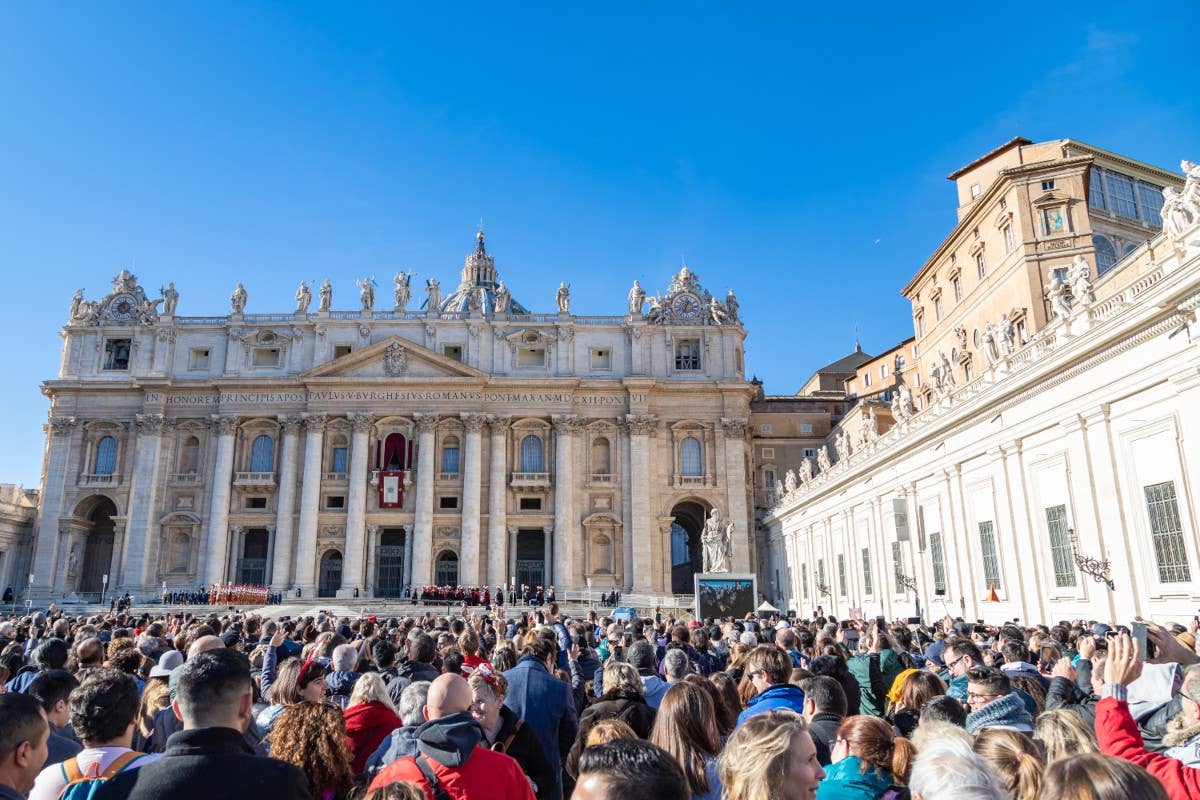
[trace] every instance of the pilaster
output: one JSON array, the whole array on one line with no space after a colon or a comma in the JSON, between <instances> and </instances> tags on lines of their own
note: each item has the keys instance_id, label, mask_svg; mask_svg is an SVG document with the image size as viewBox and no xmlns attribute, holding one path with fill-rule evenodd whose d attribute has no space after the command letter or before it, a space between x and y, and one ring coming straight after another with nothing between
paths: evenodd
<instances>
[{"instance_id":1,"label":"pilaster","mask_svg":"<svg viewBox=\"0 0 1200 800\"><path fill-rule=\"evenodd\" d=\"M235 417L213 417L213 429L218 438L211 494L209 523L206 538L206 566L205 583L210 584L224 582L226 578L225 572L229 541L229 514L232 478L235 452L234 448L238 422Z\"/></svg>"}]
</instances>

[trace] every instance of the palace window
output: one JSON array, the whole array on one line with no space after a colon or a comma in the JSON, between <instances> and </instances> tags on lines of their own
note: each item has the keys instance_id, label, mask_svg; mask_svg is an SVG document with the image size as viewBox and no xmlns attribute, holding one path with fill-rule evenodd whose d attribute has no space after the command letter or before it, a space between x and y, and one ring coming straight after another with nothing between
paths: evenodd
<instances>
[{"instance_id":1,"label":"palace window","mask_svg":"<svg viewBox=\"0 0 1200 800\"><path fill-rule=\"evenodd\" d=\"M776 484L776 473L772 470L765 470L763 474L764 480L764 486L768 489L774 488Z\"/></svg>"},{"instance_id":2,"label":"palace window","mask_svg":"<svg viewBox=\"0 0 1200 800\"><path fill-rule=\"evenodd\" d=\"M521 455L521 465L520 472L527 473L539 473L543 471L542 455L543 451L542 441L539 436L531 434L524 437L521 441L520 451Z\"/></svg>"},{"instance_id":3,"label":"palace window","mask_svg":"<svg viewBox=\"0 0 1200 800\"><path fill-rule=\"evenodd\" d=\"M897 541L891 543L893 562L894 584L894 591L898 594L905 592L905 586L902 579L904 575L903 556L901 543Z\"/></svg>"},{"instance_id":4,"label":"palace window","mask_svg":"<svg viewBox=\"0 0 1200 800\"><path fill-rule=\"evenodd\" d=\"M680 442L680 475L694 477L703 476L702 451L700 441L690 435Z\"/></svg>"},{"instance_id":5,"label":"palace window","mask_svg":"<svg viewBox=\"0 0 1200 800\"><path fill-rule=\"evenodd\" d=\"M760 432L764 434L770 434L772 431L772 427L770 423L763 423L760 427Z\"/></svg>"},{"instance_id":6,"label":"palace window","mask_svg":"<svg viewBox=\"0 0 1200 800\"><path fill-rule=\"evenodd\" d=\"M349 355L353 351L353 347L350 345L334 345L333 354L335 359Z\"/></svg>"},{"instance_id":7,"label":"palace window","mask_svg":"<svg viewBox=\"0 0 1200 800\"><path fill-rule=\"evenodd\" d=\"M1137 186L1137 195L1139 211L1143 220L1156 227L1162 227L1162 220L1160 214L1163 203L1162 191L1159 187L1139 180Z\"/></svg>"},{"instance_id":8,"label":"palace window","mask_svg":"<svg viewBox=\"0 0 1200 800\"><path fill-rule=\"evenodd\" d=\"M861 552L863 581L863 590L866 595L873 595L873 582L870 552L869 548L863 548Z\"/></svg>"},{"instance_id":9,"label":"palace window","mask_svg":"<svg viewBox=\"0 0 1200 800\"><path fill-rule=\"evenodd\" d=\"M445 357L461 362L463 361L463 349L461 345L443 345L442 352Z\"/></svg>"},{"instance_id":10,"label":"palace window","mask_svg":"<svg viewBox=\"0 0 1200 800\"><path fill-rule=\"evenodd\" d=\"M267 497L247 497L245 503L245 508L249 510L262 510L267 508Z\"/></svg>"},{"instance_id":11,"label":"palace window","mask_svg":"<svg viewBox=\"0 0 1200 800\"><path fill-rule=\"evenodd\" d=\"M268 435L260 435L253 440L251 452L250 472L263 473L272 472L274 468L274 440Z\"/></svg>"},{"instance_id":12,"label":"palace window","mask_svg":"<svg viewBox=\"0 0 1200 800\"><path fill-rule=\"evenodd\" d=\"M252 352L252 365L255 367L275 367L279 366L281 357L281 352L280 348L274 347L255 347Z\"/></svg>"},{"instance_id":13,"label":"palace window","mask_svg":"<svg viewBox=\"0 0 1200 800\"><path fill-rule=\"evenodd\" d=\"M982 556L985 581L989 589L1001 589L1001 578L994 529L994 525L992 521L979 522L980 545Z\"/></svg>"},{"instance_id":14,"label":"palace window","mask_svg":"<svg viewBox=\"0 0 1200 800\"><path fill-rule=\"evenodd\" d=\"M1041 185L1043 191L1052 191L1055 187L1055 181L1052 179L1042 181Z\"/></svg>"},{"instance_id":15,"label":"palace window","mask_svg":"<svg viewBox=\"0 0 1200 800\"><path fill-rule=\"evenodd\" d=\"M1105 186L1108 203L1111 211L1118 215L1133 219L1138 219L1136 202L1134 192L1134 182L1132 178L1118 173L1110 172L1104 172Z\"/></svg>"},{"instance_id":16,"label":"palace window","mask_svg":"<svg viewBox=\"0 0 1200 800\"><path fill-rule=\"evenodd\" d=\"M701 370L700 344L698 339L680 339L675 342L675 370Z\"/></svg>"},{"instance_id":17,"label":"palace window","mask_svg":"<svg viewBox=\"0 0 1200 800\"><path fill-rule=\"evenodd\" d=\"M103 436L96 445L95 461L92 473L98 475L113 475L115 470L115 463L117 447L115 438L111 436Z\"/></svg>"},{"instance_id":18,"label":"palace window","mask_svg":"<svg viewBox=\"0 0 1200 800\"><path fill-rule=\"evenodd\" d=\"M122 338L120 339L106 339L105 344L104 370L128 370L131 351L131 339Z\"/></svg>"},{"instance_id":19,"label":"palace window","mask_svg":"<svg viewBox=\"0 0 1200 800\"><path fill-rule=\"evenodd\" d=\"M1005 253L1010 253L1015 247L1015 242L1013 230L1011 225L1005 225L1002 230Z\"/></svg>"},{"instance_id":20,"label":"palace window","mask_svg":"<svg viewBox=\"0 0 1200 800\"><path fill-rule=\"evenodd\" d=\"M605 371L611 370L612 366L611 350L607 348L601 349L592 349L590 353L590 361L591 369Z\"/></svg>"},{"instance_id":21,"label":"palace window","mask_svg":"<svg viewBox=\"0 0 1200 800\"><path fill-rule=\"evenodd\" d=\"M943 305L940 294L934 299L934 307L935 321L940 321L943 317Z\"/></svg>"},{"instance_id":22,"label":"palace window","mask_svg":"<svg viewBox=\"0 0 1200 800\"><path fill-rule=\"evenodd\" d=\"M197 474L199 463L199 439L194 436L187 436L181 444L178 465L178 472L182 474Z\"/></svg>"},{"instance_id":23,"label":"palace window","mask_svg":"<svg viewBox=\"0 0 1200 800\"><path fill-rule=\"evenodd\" d=\"M1097 274L1102 275L1113 268L1117 262L1117 258L1116 251L1112 243L1105 236L1095 235L1092 237L1095 251L1097 266Z\"/></svg>"},{"instance_id":24,"label":"palace window","mask_svg":"<svg viewBox=\"0 0 1200 800\"><path fill-rule=\"evenodd\" d=\"M457 509L458 507L458 496L443 496L439 498L439 508L444 510Z\"/></svg>"},{"instance_id":25,"label":"palace window","mask_svg":"<svg viewBox=\"0 0 1200 800\"><path fill-rule=\"evenodd\" d=\"M765 448L765 447L761 449L761 459L775 459L775 452L774 448Z\"/></svg>"},{"instance_id":26,"label":"palace window","mask_svg":"<svg viewBox=\"0 0 1200 800\"><path fill-rule=\"evenodd\" d=\"M970 190L970 195L972 200L978 198L981 193L981 188L980 184L976 183L971 185Z\"/></svg>"},{"instance_id":27,"label":"palace window","mask_svg":"<svg viewBox=\"0 0 1200 800\"><path fill-rule=\"evenodd\" d=\"M210 349L206 348L198 348L190 350L189 359L189 370L207 370L210 365Z\"/></svg>"},{"instance_id":28,"label":"palace window","mask_svg":"<svg viewBox=\"0 0 1200 800\"><path fill-rule=\"evenodd\" d=\"M976 255L975 260L976 258L977 274L980 281L986 277L986 264L984 254L981 249Z\"/></svg>"},{"instance_id":29,"label":"palace window","mask_svg":"<svg viewBox=\"0 0 1200 800\"><path fill-rule=\"evenodd\" d=\"M449 436L443 441L442 456L442 468L441 473L458 474L460 470L460 455L459 440L454 436Z\"/></svg>"},{"instance_id":30,"label":"palace window","mask_svg":"<svg viewBox=\"0 0 1200 800\"><path fill-rule=\"evenodd\" d=\"M929 549L930 549L934 583L934 588L943 592L946 590L946 578L942 538L940 532L934 532L929 534Z\"/></svg>"},{"instance_id":31,"label":"palace window","mask_svg":"<svg viewBox=\"0 0 1200 800\"><path fill-rule=\"evenodd\" d=\"M1076 576L1071 545L1069 537L1066 509L1064 504L1045 508L1048 534L1054 572L1055 586L1061 588L1076 586Z\"/></svg>"},{"instance_id":32,"label":"palace window","mask_svg":"<svg viewBox=\"0 0 1200 800\"><path fill-rule=\"evenodd\" d=\"M525 368L533 368L545 366L546 360L545 353L545 349L541 347L520 347L517 352L517 366Z\"/></svg>"},{"instance_id":33,"label":"palace window","mask_svg":"<svg viewBox=\"0 0 1200 800\"><path fill-rule=\"evenodd\" d=\"M345 508L345 501L346 499L344 495L331 495L326 497L326 508L329 509L337 510Z\"/></svg>"},{"instance_id":34,"label":"palace window","mask_svg":"<svg viewBox=\"0 0 1200 800\"><path fill-rule=\"evenodd\" d=\"M1092 167L1089 179L1089 205L1104 211L1107 207L1103 186L1103 171L1098 167Z\"/></svg>"},{"instance_id":35,"label":"palace window","mask_svg":"<svg viewBox=\"0 0 1200 800\"><path fill-rule=\"evenodd\" d=\"M863 382L864 388L869 388L872 383L872 378L870 373L866 372L863 376Z\"/></svg>"},{"instance_id":36,"label":"palace window","mask_svg":"<svg viewBox=\"0 0 1200 800\"><path fill-rule=\"evenodd\" d=\"M926 333L924 315L923 313L918 313L915 317L915 322L916 334L918 338L923 338Z\"/></svg>"},{"instance_id":37,"label":"palace window","mask_svg":"<svg viewBox=\"0 0 1200 800\"><path fill-rule=\"evenodd\" d=\"M1191 578L1182 526L1180 519L1174 481L1169 481L1144 487L1159 581L1163 583L1189 582Z\"/></svg>"},{"instance_id":38,"label":"palace window","mask_svg":"<svg viewBox=\"0 0 1200 800\"><path fill-rule=\"evenodd\" d=\"M597 475L609 475L611 472L611 447L609 441L606 437L597 437L592 444L592 454L591 473Z\"/></svg>"},{"instance_id":39,"label":"palace window","mask_svg":"<svg viewBox=\"0 0 1200 800\"><path fill-rule=\"evenodd\" d=\"M331 452L331 460L330 471L334 473L346 473L348 462L348 449L346 445L345 437L339 435L335 438Z\"/></svg>"},{"instance_id":40,"label":"palace window","mask_svg":"<svg viewBox=\"0 0 1200 800\"><path fill-rule=\"evenodd\" d=\"M815 448L802 448L802 457L809 458L816 458L817 453Z\"/></svg>"},{"instance_id":41,"label":"palace window","mask_svg":"<svg viewBox=\"0 0 1200 800\"><path fill-rule=\"evenodd\" d=\"M813 431L813 427L811 423L801 423L800 430L802 434L811 434Z\"/></svg>"},{"instance_id":42,"label":"palace window","mask_svg":"<svg viewBox=\"0 0 1200 800\"><path fill-rule=\"evenodd\" d=\"M961 302L962 298L962 293L961 278L956 275L951 282L954 298L956 303Z\"/></svg>"},{"instance_id":43,"label":"palace window","mask_svg":"<svg viewBox=\"0 0 1200 800\"><path fill-rule=\"evenodd\" d=\"M519 510L526 511L530 510L539 511L542 509L542 499L539 497L521 497L519 500Z\"/></svg>"}]
</instances>

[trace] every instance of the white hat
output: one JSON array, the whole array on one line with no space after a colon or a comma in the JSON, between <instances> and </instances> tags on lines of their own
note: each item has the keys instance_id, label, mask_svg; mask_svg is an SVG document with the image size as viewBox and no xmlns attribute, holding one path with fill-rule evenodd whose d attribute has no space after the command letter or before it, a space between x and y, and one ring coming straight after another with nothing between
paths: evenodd
<instances>
[{"instance_id":1,"label":"white hat","mask_svg":"<svg viewBox=\"0 0 1200 800\"><path fill-rule=\"evenodd\" d=\"M790 624L785 620L781 620L774 626L776 631L778 631L790 628Z\"/></svg>"},{"instance_id":2,"label":"white hat","mask_svg":"<svg viewBox=\"0 0 1200 800\"><path fill-rule=\"evenodd\" d=\"M755 647L758 643L757 637L753 632L747 631L740 635L740 641L750 647Z\"/></svg>"},{"instance_id":3,"label":"white hat","mask_svg":"<svg viewBox=\"0 0 1200 800\"><path fill-rule=\"evenodd\" d=\"M182 653L177 650L172 649L162 654L159 659L157 664L151 670L149 674L150 678L163 677L169 677L173 671L183 664L184 659Z\"/></svg>"}]
</instances>

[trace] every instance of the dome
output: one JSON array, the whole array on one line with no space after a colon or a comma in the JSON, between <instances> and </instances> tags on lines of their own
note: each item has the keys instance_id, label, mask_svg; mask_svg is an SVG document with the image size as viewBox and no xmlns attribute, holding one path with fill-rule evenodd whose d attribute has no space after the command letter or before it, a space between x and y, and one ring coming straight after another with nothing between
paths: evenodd
<instances>
[{"instance_id":1,"label":"dome","mask_svg":"<svg viewBox=\"0 0 1200 800\"><path fill-rule=\"evenodd\" d=\"M456 289L442 300L439 311L445 313L467 313L474 310L486 315L493 315L497 309L497 296L506 292L501 290L504 281L498 279L494 257L486 251L484 243L485 235L481 230L477 235L477 245L475 251L466 257L460 283ZM530 314L529 310L509 295L507 312L511 314Z\"/></svg>"}]
</instances>

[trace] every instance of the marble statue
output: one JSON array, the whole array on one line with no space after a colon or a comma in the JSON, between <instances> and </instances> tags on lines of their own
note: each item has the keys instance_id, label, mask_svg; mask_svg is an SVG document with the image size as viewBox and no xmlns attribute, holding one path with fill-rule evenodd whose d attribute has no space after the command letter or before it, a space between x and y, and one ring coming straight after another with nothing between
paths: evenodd
<instances>
[{"instance_id":1,"label":"marble statue","mask_svg":"<svg viewBox=\"0 0 1200 800\"><path fill-rule=\"evenodd\" d=\"M1057 272L1051 272L1049 281L1046 285L1046 298L1050 301L1052 315L1057 318L1066 319L1070 313L1070 306L1066 296L1066 288Z\"/></svg>"},{"instance_id":2,"label":"marble statue","mask_svg":"<svg viewBox=\"0 0 1200 800\"><path fill-rule=\"evenodd\" d=\"M943 385L948 390L953 389L956 385L956 380L954 376L952 361L942 350L939 354Z\"/></svg>"},{"instance_id":3,"label":"marble statue","mask_svg":"<svg viewBox=\"0 0 1200 800\"><path fill-rule=\"evenodd\" d=\"M826 472L832 467L827 447L823 445L818 449L817 462L817 466L820 472Z\"/></svg>"},{"instance_id":4,"label":"marble statue","mask_svg":"<svg viewBox=\"0 0 1200 800\"><path fill-rule=\"evenodd\" d=\"M312 293L306 282L302 280L295 294L296 306L296 314L306 314L312 299Z\"/></svg>"},{"instance_id":5,"label":"marble statue","mask_svg":"<svg viewBox=\"0 0 1200 800\"><path fill-rule=\"evenodd\" d=\"M1200 165L1188 160L1181 160L1181 170L1185 176L1185 185L1181 197L1184 208L1189 211L1193 223L1200 221Z\"/></svg>"},{"instance_id":6,"label":"marble statue","mask_svg":"<svg viewBox=\"0 0 1200 800\"><path fill-rule=\"evenodd\" d=\"M734 521L731 519L725 521L723 542L725 571L731 571L733 562L733 544L736 528Z\"/></svg>"},{"instance_id":7,"label":"marble statue","mask_svg":"<svg viewBox=\"0 0 1200 800\"><path fill-rule=\"evenodd\" d=\"M78 544L73 544L70 550L67 567L67 575L75 575L78 566L79 548Z\"/></svg>"},{"instance_id":8,"label":"marble statue","mask_svg":"<svg viewBox=\"0 0 1200 800\"><path fill-rule=\"evenodd\" d=\"M701 542L703 550L703 569L704 573L725 572L730 572L727 554L725 527L719 510L713 507L705 523L701 538Z\"/></svg>"},{"instance_id":9,"label":"marble statue","mask_svg":"<svg viewBox=\"0 0 1200 800\"><path fill-rule=\"evenodd\" d=\"M721 325L729 324L729 318L725 308L716 297L709 297L709 314L714 324Z\"/></svg>"},{"instance_id":10,"label":"marble statue","mask_svg":"<svg viewBox=\"0 0 1200 800\"><path fill-rule=\"evenodd\" d=\"M906 420L915 415L915 403L910 389L902 383L899 388L899 394L901 401L902 417Z\"/></svg>"},{"instance_id":11,"label":"marble statue","mask_svg":"<svg viewBox=\"0 0 1200 800\"><path fill-rule=\"evenodd\" d=\"M1004 355L1011 355L1017 348L1017 336L1015 327L1007 312L1002 314L999 321L996 329L999 337L999 343Z\"/></svg>"},{"instance_id":12,"label":"marble statue","mask_svg":"<svg viewBox=\"0 0 1200 800\"><path fill-rule=\"evenodd\" d=\"M802 484L806 484L812 481L814 471L814 464L812 459L808 457L804 457L801 462L799 474L799 479Z\"/></svg>"},{"instance_id":13,"label":"marble statue","mask_svg":"<svg viewBox=\"0 0 1200 800\"><path fill-rule=\"evenodd\" d=\"M988 365L991 366L996 363L999 357L999 353L996 340L996 328L993 323L987 322L984 327L982 338L982 348Z\"/></svg>"},{"instance_id":14,"label":"marble statue","mask_svg":"<svg viewBox=\"0 0 1200 800\"><path fill-rule=\"evenodd\" d=\"M494 302L494 312L505 314L509 313L511 304L511 295L502 279L498 285L495 293Z\"/></svg>"},{"instance_id":15,"label":"marble statue","mask_svg":"<svg viewBox=\"0 0 1200 800\"><path fill-rule=\"evenodd\" d=\"M877 441L879 437L878 424L878 418L876 406L870 406L868 411L867 430L867 441L871 443Z\"/></svg>"},{"instance_id":16,"label":"marble statue","mask_svg":"<svg viewBox=\"0 0 1200 800\"><path fill-rule=\"evenodd\" d=\"M411 286L410 282L413 274L410 270L410 272L397 273L394 277L394 287L395 311L405 311L411 298Z\"/></svg>"},{"instance_id":17,"label":"marble statue","mask_svg":"<svg viewBox=\"0 0 1200 800\"><path fill-rule=\"evenodd\" d=\"M930 364L929 372L933 385L934 390L940 393L944 388L944 384L942 376L942 370L938 360L934 359Z\"/></svg>"},{"instance_id":18,"label":"marble statue","mask_svg":"<svg viewBox=\"0 0 1200 800\"><path fill-rule=\"evenodd\" d=\"M69 312L69 318L73 320L82 318L81 310L85 304L83 289L81 288L76 290L71 300Z\"/></svg>"},{"instance_id":19,"label":"marble statue","mask_svg":"<svg viewBox=\"0 0 1200 800\"><path fill-rule=\"evenodd\" d=\"M795 491L797 487L797 479L796 472L790 468L785 474L784 483L784 491L789 494Z\"/></svg>"},{"instance_id":20,"label":"marble statue","mask_svg":"<svg viewBox=\"0 0 1200 800\"><path fill-rule=\"evenodd\" d=\"M629 313L634 316L641 316L646 299L646 294L641 286L639 281L635 280L628 294L628 301Z\"/></svg>"},{"instance_id":21,"label":"marble statue","mask_svg":"<svg viewBox=\"0 0 1200 800\"><path fill-rule=\"evenodd\" d=\"M666 313L666 307L662 297L657 294L645 297L650 307L649 310L645 315L647 322L655 323L661 321L664 317Z\"/></svg>"},{"instance_id":22,"label":"marble statue","mask_svg":"<svg viewBox=\"0 0 1200 800\"><path fill-rule=\"evenodd\" d=\"M247 293L242 283L238 282L230 298L232 311L235 314L243 314L248 298Z\"/></svg>"},{"instance_id":23,"label":"marble statue","mask_svg":"<svg viewBox=\"0 0 1200 800\"><path fill-rule=\"evenodd\" d=\"M739 323L739 304L732 289L727 292L725 304L730 322L735 323Z\"/></svg>"},{"instance_id":24,"label":"marble statue","mask_svg":"<svg viewBox=\"0 0 1200 800\"><path fill-rule=\"evenodd\" d=\"M364 278L361 280L357 280L356 284L360 289L360 297L363 312L372 310L375 300L374 280L370 278Z\"/></svg>"},{"instance_id":25,"label":"marble statue","mask_svg":"<svg viewBox=\"0 0 1200 800\"><path fill-rule=\"evenodd\" d=\"M1090 266L1083 255L1075 255L1069 273L1069 283L1074 301L1084 307L1089 307L1096 302L1094 286L1090 278Z\"/></svg>"},{"instance_id":26,"label":"marble statue","mask_svg":"<svg viewBox=\"0 0 1200 800\"><path fill-rule=\"evenodd\" d=\"M893 393L890 406L893 419L898 423L903 422L905 419L903 412L900 394L898 391Z\"/></svg>"},{"instance_id":27,"label":"marble statue","mask_svg":"<svg viewBox=\"0 0 1200 800\"><path fill-rule=\"evenodd\" d=\"M176 311L179 294L171 281L164 290L161 286L160 291L163 297L163 315L173 317Z\"/></svg>"},{"instance_id":28,"label":"marble statue","mask_svg":"<svg viewBox=\"0 0 1200 800\"><path fill-rule=\"evenodd\" d=\"M426 307L427 310L436 312L440 310L440 304L441 300L440 291L440 285L436 278L428 278L426 285L427 298Z\"/></svg>"},{"instance_id":29,"label":"marble statue","mask_svg":"<svg viewBox=\"0 0 1200 800\"><path fill-rule=\"evenodd\" d=\"M1164 203L1161 212L1164 231L1170 240L1177 248L1181 247L1184 233L1196 220L1196 214L1187 208L1182 194L1172 186L1163 188Z\"/></svg>"},{"instance_id":30,"label":"marble statue","mask_svg":"<svg viewBox=\"0 0 1200 800\"><path fill-rule=\"evenodd\" d=\"M559 313L568 313L570 302L570 288L565 282L561 282L559 287L556 292L556 301Z\"/></svg>"},{"instance_id":31,"label":"marble statue","mask_svg":"<svg viewBox=\"0 0 1200 800\"><path fill-rule=\"evenodd\" d=\"M319 311L328 313L331 309L333 292L330 280L326 278L321 287L319 293Z\"/></svg>"}]
</instances>

